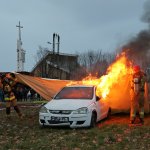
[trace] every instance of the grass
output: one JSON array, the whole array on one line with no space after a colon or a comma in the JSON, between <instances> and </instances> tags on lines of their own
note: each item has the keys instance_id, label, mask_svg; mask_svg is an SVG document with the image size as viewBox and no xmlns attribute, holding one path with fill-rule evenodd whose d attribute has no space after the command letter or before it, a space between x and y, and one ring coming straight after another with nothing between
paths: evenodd
<instances>
[{"instance_id":1,"label":"grass","mask_svg":"<svg viewBox=\"0 0 150 150\"><path fill-rule=\"evenodd\" d=\"M0 110L0 121L1 119L0 128L0 150L81 150L79 149L86 150L122 150L122 149L126 150L130 149L134 150L135 149L146 150L150 149L150 117L148 114L145 118L145 125L141 126L128 127L129 118L129 114L121 115L113 115L110 119L102 121L98 123L96 128L90 129L73 129L62 127L47 127L43 128L39 127L38 120L38 115L39 107L30 107L26 105L28 107L21 107L21 111L24 113L25 117L21 121L18 117L12 108L11 119L7 119L5 114L5 110Z\"/></svg>"}]
</instances>

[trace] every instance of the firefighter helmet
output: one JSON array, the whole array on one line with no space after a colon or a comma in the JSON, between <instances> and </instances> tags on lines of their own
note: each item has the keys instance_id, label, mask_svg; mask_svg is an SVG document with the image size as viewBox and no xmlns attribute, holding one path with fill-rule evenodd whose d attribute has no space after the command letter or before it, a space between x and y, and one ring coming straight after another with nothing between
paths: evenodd
<instances>
[{"instance_id":1,"label":"firefighter helmet","mask_svg":"<svg viewBox=\"0 0 150 150\"><path fill-rule=\"evenodd\" d=\"M134 72L139 72L140 70L140 66L137 65L133 67Z\"/></svg>"}]
</instances>

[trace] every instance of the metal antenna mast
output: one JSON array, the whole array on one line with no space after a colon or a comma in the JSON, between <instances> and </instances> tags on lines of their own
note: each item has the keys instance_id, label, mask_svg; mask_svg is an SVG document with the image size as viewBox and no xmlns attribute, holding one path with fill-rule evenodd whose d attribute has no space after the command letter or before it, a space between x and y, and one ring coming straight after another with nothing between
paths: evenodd
<instances>
[{"instance_id":1,"label":"metal antenna mast","mask_svg":"<svg viewBox=\"0 0 150 150\"><path fill-rule=\"evenodd\" d=\"M21 28L22 28L24 27L20 25L20 21L19 20L19 25L16 25L17 29L18 27L19 35L19 39L17 39L17 71L24 71L25 56L25 50L22 49L21 33Z\"/></svg>"}]
</instances>

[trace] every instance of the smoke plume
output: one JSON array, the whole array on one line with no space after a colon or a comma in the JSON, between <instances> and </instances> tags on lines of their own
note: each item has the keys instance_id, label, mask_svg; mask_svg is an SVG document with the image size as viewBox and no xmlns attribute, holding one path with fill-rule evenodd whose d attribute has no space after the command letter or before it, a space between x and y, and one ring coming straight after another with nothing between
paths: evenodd
<instances>
[{"instance_id":1,"label":"smoke plume","mask_svg":"<svg viewBox=\"0 0 150 150\"><path fill-rule=\"evenodd\" d=\"M144 9L144 13L142 17L141 16L141 20L147 23L148 23L148 28L142 31L141 31L133 38L123 46L122 46L121 50L126 52L128 58L133 61L134 64L138 64L139 65L144 69L150 65L150 1L148 0L145 2Z\"/></svg>"}]
</instances>

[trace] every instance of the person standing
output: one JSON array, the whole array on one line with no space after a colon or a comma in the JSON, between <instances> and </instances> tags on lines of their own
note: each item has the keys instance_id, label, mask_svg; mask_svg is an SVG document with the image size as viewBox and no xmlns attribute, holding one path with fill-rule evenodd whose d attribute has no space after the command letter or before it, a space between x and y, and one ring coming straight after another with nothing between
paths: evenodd
<instances>
[{"instance_id":1,"label":"person standing","mask_svg":"<svg viewBox=\"0 0 150 150\"><path fill-rule=\"evenodd\" d=\"M31 94L30 89L27 94L27 100L29 100L30 102L31 98Z\"/></svg>"},{"instance_id":2,"label":"person standing","mask_svg":"<svg viewBox=\"0 0 150 150\"><path fill-rule=\"evenodd\" d=\"M131 100L130 117L130 124L134 124L135 122L136 117L137 109L139 110L139 119L141 124L144 124L144 93L145 89L146 75L145 73L141 71L140 66L139 67L138 65L133 67L133 73L131 79Z\"/></svg>"},{"instance_id":3,"label":"person standing","mask_svg":"<svg viewBox=\"0 0 150 150\"><path fill-rule=\"evenodd\" d=\"M16 83L17 79L16 80L15 74L11 73L7 74L2 76L2 80L4 95L4 99L6 102L6 114L8 118L10 117L11 105L12 104L14 108L14 109L17 113L20 118L22 118L23 115L22 114L17 104L17 102L16 98L14 94L14 87Z\"/></svg>"}]
</instances>

